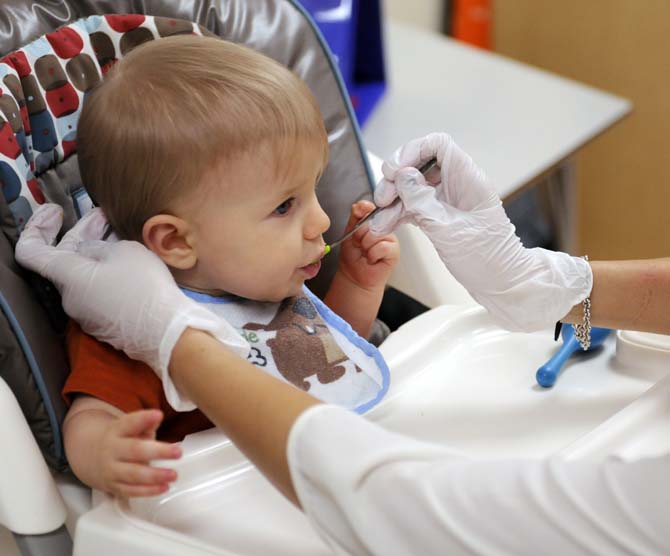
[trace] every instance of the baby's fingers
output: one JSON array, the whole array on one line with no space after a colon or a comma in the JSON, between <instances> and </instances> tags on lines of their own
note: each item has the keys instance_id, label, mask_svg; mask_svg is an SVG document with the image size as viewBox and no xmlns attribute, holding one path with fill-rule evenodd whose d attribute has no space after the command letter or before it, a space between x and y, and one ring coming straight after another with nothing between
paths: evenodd
<instances>
[{"instance_id":1,"label":"baby's fingers","mask_svg":"<svg viewBox=\"0 0 670 556\"><path fill-rule=\"evenodd\" d=\"M139 485L117 482L112 485L111 490L113 494L120 497L127 498L156 496L168 491L169 487L167 483L147 485Z\"/></svg>"},{"instance_id":2,"label":"baby's fingers","mask_svg":"<svg viewBox=\"0 0 670 556\"><path fill-rule=\"evenodd\" d=\"M375 264L381 261L384 261L388 263L394 264L399 257L399 246L396 242L385 240L377 243L365 252L366 259L369 264Z\"/></svg>"},{"instance_id":3,"label":"baby's fingers","mask_svg":"<svg viewBox=\"0 0 670 556\"><path fill-rule=\"evenodd\" d=\"M159 441L136 438L126 438L120 440L118 445L117 456L119 460L126 462L147 462L160 459L178 459L181 455L181 448L177 445Z\"/></svg>"},{"instance_id":4,"label":"baby's fingers","mask_svg":"<svg viewBox=\"0 0 670 556\"><path fill-rule=\"evenodd\" d=\"M357 202L352 205L349 219L347 225L345 229L345 233L349 231L364 217L376 207L372 202L363 200Z\"/></svg>"},{"instance_id":5,"label":"baby's fingers","mask_svg":"<svg viewBox=\"0 0 670 556\"><path fill-rule=\"evenodd\" d=\"M153 486L167 484L177 479L177 472L173 469L153 467L149 465L136 463L125 463L121 462L116 465L112 477L112 481L119 484Z\"/></svg>"},{"instance_id":6,"label":"baby's fingers","mask_svg":"<svg viewBox=\"0 0 670 556\"><path fill-rule=\"evenodd\" d=\"M381 242L388 242L397 243L397 239L395 235L391 234L378 235L368 228L365 231L358 239L360 246L362 250L366 251L370 249L377 244Z\"/></svg>"},{"instance_id":7,"label":"baby's fingers","mask_svg":"<svg viewBox=\"0 0 670 556\"><path fill-rule=\"evenodd\" d=\"M160 410L152 409L150 410L144 410L134 411L124 415L117 420L116 426L119 435L123 437L153 437L153 435L162 421L163 415Z\"/></svg>"},{"instance_id":8,"label":"baby's fingers","mask_svg":"<svg viewBox=\"0 0 670 556\"><path fill-rule=\"evenodd\" d=\"M115 495L124 498L137 498L143 496L157 496L164 493L170 488L170 484L174 479L167 481L157 481L142 483L129 482L122 478L111 483L109 490Z\"/></svg>"}]
</instances>

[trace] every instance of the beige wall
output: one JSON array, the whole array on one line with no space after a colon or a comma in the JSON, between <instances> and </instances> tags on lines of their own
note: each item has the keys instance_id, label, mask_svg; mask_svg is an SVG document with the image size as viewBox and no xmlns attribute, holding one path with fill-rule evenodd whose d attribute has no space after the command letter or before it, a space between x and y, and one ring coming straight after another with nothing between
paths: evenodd
<instances>
[{"instance_id":1,"label":"beige wall","mask_svg":"<svg viewBox=\"0 0 670 556\"><path fill-rule=\"evenodd\" d=\"M428 30L440 31L443 23L443 4L442 0L383 0L384 15L391 19Z\"/></svg>"},{"instance_id":2,"label":"beige wall","mask_svg":"<svg viewBox=\"0 0 670 556\"><path fill-rule=\"evenodd\" d=\"M494 45L498 52L628 98L633 101L634 111L630 116L587 146L576 159L579 188L579 248L593 258L641 258L670 255L670 0L495 0L494 21Z\"/></svg>"}]
</instances>

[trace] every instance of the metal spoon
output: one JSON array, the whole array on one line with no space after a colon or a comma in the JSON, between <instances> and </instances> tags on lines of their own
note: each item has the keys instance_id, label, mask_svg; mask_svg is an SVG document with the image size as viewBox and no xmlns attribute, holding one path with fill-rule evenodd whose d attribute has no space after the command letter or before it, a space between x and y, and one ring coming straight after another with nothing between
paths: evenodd
<instances>
[{"instance_id":1,"label":"metal spoon","mask_svg":"<svg viewBox=\"0 0 670 556\"><path fill-rule=\"evenodd\" d=\"M326 245L322 257L326 256L329 253L337 246L350 237L364 224L377 213L381 211L394 206L402 200L398 197L390 204L384 207L377 207L356 223L352 229L336 241ZM437 163L436 159L432 158L417 169L425 176Z\"/></svg>"}]
</instances>

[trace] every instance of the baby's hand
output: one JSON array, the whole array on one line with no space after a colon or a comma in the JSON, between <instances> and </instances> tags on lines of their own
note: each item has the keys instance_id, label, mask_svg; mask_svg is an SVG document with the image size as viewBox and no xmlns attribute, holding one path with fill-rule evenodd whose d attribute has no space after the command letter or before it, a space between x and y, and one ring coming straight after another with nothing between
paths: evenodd
<instances>
[{"instance_id":1,"label":"baby's hand","mask_svg":"<svg viewBox=\"0 0 670 556\"><path fill-rule=\"evenodd\" d=\"M379 236L371 233L366 223L349 238L343 242L341 249L339 270L350 280L357 285L365 289L374 289L378 287L384 287L400 255L398 240L393 234ZM349 220L345 232L349 230L362 218L374 209L375 205L368 201L360 201L353 204Z\"/></svg>"},{"instance_id":2,"label":"baby's hand","mask_svg":"<svg viewBox=\"0 0 670 556\"><path fill-rule=\"evenodd\" d=\"M141 410L125 414L112 421L106 430L101 440L98 464L105 491L121 497L155 496L167 490L170 482L176 480L177 474L173 469L157 468L150 466L151 460L162 459L178 459L181 455L180 446L155 440L155 433L163 417L162 412L158 410Z\"/></svg>"}]
</instances>

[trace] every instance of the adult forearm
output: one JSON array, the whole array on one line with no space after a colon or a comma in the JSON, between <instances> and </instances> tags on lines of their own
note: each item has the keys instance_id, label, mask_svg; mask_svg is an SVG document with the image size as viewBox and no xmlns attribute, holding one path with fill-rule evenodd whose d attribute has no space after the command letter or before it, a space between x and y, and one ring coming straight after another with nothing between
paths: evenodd
<instances>
[{"instance_id":1,"label":"adult forearm","mask_svg":"<svg viewBox=\"0 0 670 556\"><path fill-rule=\"evenodd\" d=\"M670 334L670 258L624 261L595 261L591 263L593 274L593 289L591 295L591 321L593 325L617 329L625 329ZM578 303L562 321L572 323L581 322L583 313L582 305Z\"/></svg>"},{"instance_id":2,"label":"adult forearm","mask_svg":"<svg viewBox=\"0 0 670 556\"><path fill-rule=\"evenodd\" d=\"M287 461L286 446L290 430L297 417L306 409L321 402L311 396L267 374L233 353L207 333L188 328L174 348L170 364L170 373L177 388L197 405L236 445L283 494L299 507Z\"/></svg>"}]
</instances>

